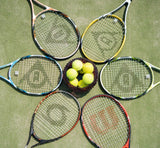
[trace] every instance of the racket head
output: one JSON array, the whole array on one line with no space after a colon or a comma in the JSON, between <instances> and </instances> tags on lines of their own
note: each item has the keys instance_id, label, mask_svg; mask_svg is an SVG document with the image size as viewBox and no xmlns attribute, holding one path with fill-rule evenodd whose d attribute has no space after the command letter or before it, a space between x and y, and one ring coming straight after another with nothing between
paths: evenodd
<instances>
[{"instance_id":1,"label":"racket head","mask_svg":"<svg viewBox=\"0 0 160 148\"><path fill-rule=\"evenodd\" d=\"M36 15L34 13L32 16L32 36L34 41L36 45L42 53L48 56L50 56L56 59L66 59L72 56L76 53L79 48L80 44L80 34L77 27L71 18L69 17L65 14L57 10L51 8L42 4L37 1L34 1L47 9L43 10ZM32 10L32 14L34 11L33 4L30 0Z\"/></svg>"},{"instance_id":2,"label":"racket head","mask_svg":"<svg viewBox=\"0 0 160 148\"><path fill-rule=\"evenodd\" d=\"M37 142L38 140L38 143L32 146L32 147L43 144L49 143L59 139L63 137L73 130L73 129L77 124L80 118L81 110L79 103L75 97L71 94L65 91L60 90L58 91L53 92L45 97L37 106L32 117L31 125L30 128L29 139L27 143L26 148L29 143L31 137L32 135Z\"/></svg>"},{"instance_id":3,"label":"racket head","mask_svg":"<svg viewBox=\"0 0 160 148\"><path fill-rule=\"evenodd\" d=\"M55 60L53 58L41 55L29 55L19 59L12 63L9 69L8 77L9 79L10 84L16 88L18 90L23 93L30 95L44 95L48 94L57 89L60 85L62 81L63 74L62 69L58 62Z\"/></svg>"},{"instance_id":4,"label":"racket head","mask_svg":"<svg viewBox=\"0 0 160 148\"><path fill-rule=\"evenodd\" d=\"M82 128L86 136L91 143L97 147L101 147L101 148L105 147L122 148L129 148L130 146L130 141L131 129L130 120L128 115L124 107L117 100L112 97L108 95L102 94L104 95L97 95L91 98L86 102L82 108L81 118L81 122Z\"/></svg>"},{"instance_id":5,"label":"racket head","mask_svg":"<svg viewBox=\"0 0 160 148\"><path fill-rule=\"evenodd\" d=\"M150 88L153 84L154 78L152 69L149 64L144 61L141 59L133 57L121 57L114 59L105 64L100 73L100 83L102 87L106 93L111 95L117 98L118 99L125 99L123 100L139 98L140 97L148 92Z\"/></svg>"},{"instance_id":6,"label":"racket head","mask_svg":"<svg viewBox=\"0 0 160 148\"><path fill-rule=\"evenodd\" d=\"M98 63L103 63L113 58L118 55L118 54L121 50L123 47L125 40L125 34L126 30L125 29L125 25L122 19L115 15L105 15L107 16L103 16L95 20L87 27L82 36L82 42L81 49L86 58L87 58L92 61Z\"/></svg>"}]
</instances>

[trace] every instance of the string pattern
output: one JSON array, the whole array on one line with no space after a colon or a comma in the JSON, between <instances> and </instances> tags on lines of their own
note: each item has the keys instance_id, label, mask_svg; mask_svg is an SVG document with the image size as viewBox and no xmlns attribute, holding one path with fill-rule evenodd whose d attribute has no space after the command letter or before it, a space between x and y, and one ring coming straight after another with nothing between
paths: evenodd
<instances>
[{"instance_id":1,"label":"string pattern","mask_svg":"<svg viewBox=\"0 0 160 148\"><path fill-rule=\"evenodd\" d=\"M101 75L101 82L104 89L111 94L115 96L123 98L127 98L139 96L143 94L149 87L151 84L152 80L152 76L151 71L148 67L148 66L144 64L144 62L135 59L129 58L122 59L124 58L117 60L116 60L107 64L106 65L103 69Z\"/></svg>"},{"instance_id":2,"label":"string pattern","mask_svg":"<svg viewBox=\"0 0 160 148\"><path fill-rule=\"evenodd\" d=\"M34 131L38 137L39 137L44 140L48 140L57 138L64 135L66 133L73 128L73 127L77 122L77 120L79 120L80 109L79 105L75 99L70 94L62 92L56 92L58 93L54 93L48 97L41 103L36 112L33 125Z\"/></svg>"},{"instance_id":3,"label":"string pattern","mask_svg":"<svg viewBox=\"0 0 160 148\"><path fill-rule=\"evenodd\" d=\"M50 60L46 58L40 57L32 57L28 58L22 59L17 63L15 64L11 70L11 78L14 83L18 88L34 94L40 93L44 93L49 92L56 88L59 84L61 82L62 76L61 68L59 66L54 60Z\"/></svg>"},{"instance_id":4,"label":"string pattern","mask_svg":"<svg viewBox=\"0 0 160 148\"><path fill-rule=\"evenodd\" d=\"M121 47L125 37L125 27L123 22L119 19L113 16L107 15L107 16L102 18L97 21L94 22L88 29L84 35L82 42L82 50L86 56L90 59L94 61L105 61L115 55L115 54Z\"/></svg>"},{"instance_id":5,"label":"string pattern","mask_svg":"<svg viewBox=\"0 0 160 148\"><path fill-rule=\"evenodd\" d=\"M48 54L56 58L63 58L67 57L71 55L75 52L78 47L79 41L79 36L77 31L75 27L68 18L63 15L60 13L52 11L45 11L45 12L40 14L36 19L34 28L35 40L42 50L43 50Z\"/></svg>"}]
</instances>

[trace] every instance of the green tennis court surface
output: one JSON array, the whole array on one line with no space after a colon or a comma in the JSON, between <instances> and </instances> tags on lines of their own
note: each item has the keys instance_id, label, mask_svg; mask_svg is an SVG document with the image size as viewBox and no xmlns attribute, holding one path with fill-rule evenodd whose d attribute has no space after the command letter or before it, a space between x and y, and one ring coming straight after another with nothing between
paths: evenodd
<instances>
[{"instance_id":1,"label":"green tennis court surface","mask_svg":"<svg viewBox=\"0 0 160 148\"><path fill-rule=\"evenodd\" d=\"M160 55L160 21L159 17L160 11L160 1L156 0L152 1L139 1L133 0L129 9L127 19L127 38L123 49L118 56L133 56L138 57L151 63L156 66L160 67L159 57ZM4 65L13 61L20 57L32 54L42 54L36 47L32 39L31 30L31 14L29 5L26 0L17 0L13 1L9 0L1 0L0 9L0 65ZM0 81L0 147L5 148L24 148L27 141L30 125L30 121L36 105L40 102L43 96L38 97L28 96L18 92L3 81ZM160 87L158 86L144 96L136 100L124 101L120 101L126 109L129 115L131 122L131 148L159 148L160 144L159 140L160 136L160 108L159 110L160 102ZM49 6L57 9L69 15L74 21L82 34L84 30L92 20L112 10L121 4L123 0L66 0L41 0L41 2ZM81 130L80 121L73 131L60 140L44 145L38 147L47 148L91 148L93 147L88 141ZM93 89L89 93L79 96L78 100L82 106L86 100L95 95L104 93L100 87L98 82ZM63 69L65 64L74 58L83 57L83 56L79 50L74 56L66 60L58 61ZM0 75L7 76L7 70L0 70ZM59 89L68 90L63 82ZM99 73L104 64L96 64L99 71ZM36 143L32 138L29 146L30 146ZM157 73L155 80L156 81L160 80L160 77Z\"/></svg>"}]
</instances>

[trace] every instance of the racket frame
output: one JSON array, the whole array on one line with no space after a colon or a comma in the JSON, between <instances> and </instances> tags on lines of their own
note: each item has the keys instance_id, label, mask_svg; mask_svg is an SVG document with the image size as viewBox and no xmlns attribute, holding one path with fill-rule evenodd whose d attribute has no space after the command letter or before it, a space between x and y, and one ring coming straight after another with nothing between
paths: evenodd
<instances>
[{"instance_id":1,"label":"racket frame","mask_svg":"<svg viewBox=\"0 0 160 148\"><path fill-rule=\"evenodd\" d=\"M57 89L60 85L62 81L63 74L62 69L60 65L57 61L50 57L41 55L27 55L29 56L25 56L18 59L8 64L0 66L0 70L5 68L9 67L8 74L8 78L4 78L6 77L0 75L0 79L1 79L9 84L14 88L23 93L29 95L38 95L36 96L46 95L52 92ZM48 92L38 93L32 93L22 89L16 86L12 80L11 75L11 71L15 64L16 65L19 61L29 58L37 58L35 57L40 58L44 58L54 62L58 67L60 71L60 80L57 86Z\"/></svg>"},{"instance_id":2,"label":"racket frame","mask_svg":"<svg viewBox=\"0 0 160 148\"><path fill-rule=\"evenodd\" d=\"M87 131L83 122L83 111L88 102L94 100L92 99L96 99L98 97L105 97L110 99L117 104L117 105L123 113L123 114L128 122L127 121L128 125L128 130L129 128L128 133L128 139L127 139L125 144L124 144L123 148L130 148L131 134L131 124L130 119L126 110L118 100L117 100L112 96L104 94L99 94L101 95L97 95L93 97L86 101L82 107L81 114L80 123L81 121L81 126L85 135L87 138L91 143L92 144L97 147L99 148L101 147L97 145L92 138L93 137L90 137L88 133L87 132Z\"/></svg>"},{"instance_id":3,"label":"racket frame","mask_svg":"<svg viewBox=\"0 0 160 148\"><path fill-rule=\"evenodd\" d=\"M126 24L126 20L128 9L132 0L127 0L124 2L119 6L115 9L109 12L108 13L101 16L92 21L87 27L83 33L81 39L81 48L82 52L86 58L87 58L92 61L96 63L105 63L110 60L114 58L119 54L123 47L126 39L126 31L127 33ZM120 22L124 24L124 36L121 46L118 50L111 58L107 59L104 61L98 61L88 57L86 53L84 52L83 43L83 42L85 35L90 27L95 23L100 20L103 19L105 19L105 17L110 17L108 16L112 16L119 20L120 20ZM124 14L123 15L123 19L113 14L115 13L123 7L125 6Z\"/></svg>"},{"instance_id":4,"label":"racket frame","mask_svg":"<svg viewBox=\"0 0 160 148\"><path fill-rule=\"evenodd\" d=\"M37 106L32 116L30 127L30 130L28 140L26 145L25 148L27 148L29 143L31 139L32 136L38 143L33 145L32 147L31 145L31 148L35 147L39 145L45 144L56 141L57 140L63 137L73 130L75 126L76 126L79 121L81 113L81 109L80 105L78 101L73 95L68 92L62 90L56 91L55 91L49 94L43 98ZM44 101L50 96L55 94L56 93L63 93L71 96L74 101L75 101L77 105L79 110L79 114L77 118L77 120L72 127L72 128L67 131L67 132L60 136L56 138L48 140L42 139L37 136L34 130L33 124L34 120L34 118L39 108Z\"/></svg>"},{"instance_id":5,"label":"racket frame","mask_svg":"<svg viewBox=\"0 0 160 148\"><path fill-rule=\"evenodd\" d=\"M37 0L27 0L29 3L31 7L31 11L32 19L31 24L32 22L32 35L34 42L40 51L44 54L58 60L66 59L72 56L76 53L80 46L81 40L80 33L76 25L70 17L60 11L59 11L48 6L43 4ZM74 29L75 32L77 36L77 46L74 52L71 52L73 53L69 55L64 57L55 57L54 55L50 55L43 47L42 48L38 41L36 37L35 28L35 21L37 17L43 13L47 12L48 11L53 11L51 12L56 13L62 16L67 19L67 21L71 24ZM34 9L34 4L39 6L40 7L44 9L45 10L43 10L37 14L35 14Z\"/></svg>"},{"instance_id":6,"label":"racket frame","mask_svg":"<svg viewBox=\"0 0 160 148\"><path fill-rule=\"evenodd\" d=\"M148 62L136 57L131 56L127 56L125 57L121 57L115 58L107 62L102 68L100 74L100 83L103 89L107 94L112 96L116 98L116 99L129 100L138 98L144 95L150 91L155 87L160 84L160 81L155 83L154 72L152 71L155 71L159 73L160 73L160 68L155 66ZM150 85L143 93L136 96L128 97L126 97L116 96L107 90L104 86L102 80L102 75L105 68L107 66L112 62L114 62L120 60L126 60L124 59L128 60L126 59L131 59L138 62L138 63L142 63L148 70L150 74L150 77L151 81Z\"/></svg>"}]
</instances>

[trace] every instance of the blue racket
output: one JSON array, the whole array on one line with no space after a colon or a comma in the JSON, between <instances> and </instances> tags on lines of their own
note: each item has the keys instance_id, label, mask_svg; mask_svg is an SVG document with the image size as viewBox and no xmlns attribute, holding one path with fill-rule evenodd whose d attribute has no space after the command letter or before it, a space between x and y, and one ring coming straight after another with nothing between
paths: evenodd
<instances>
[{"instance_id":1,"label":"blue racket","mask_svg":"<svg viewBox=\"0 0 160 148\"><path fill-rule=\"evenodd\" d=\"M16 60L8 64L1 66L0 65L0 69L3 69L9 67L8 76L8 78L3 77L5 76L0 76L0 80L1 79L7 82L16 89L26 94L33 95L44 95L48 94L58 88L61 83L62 79L62 70L60 65L52 58L46 56L38 55L30 55L23 57Z\"/></svg>"}]
</instances>

